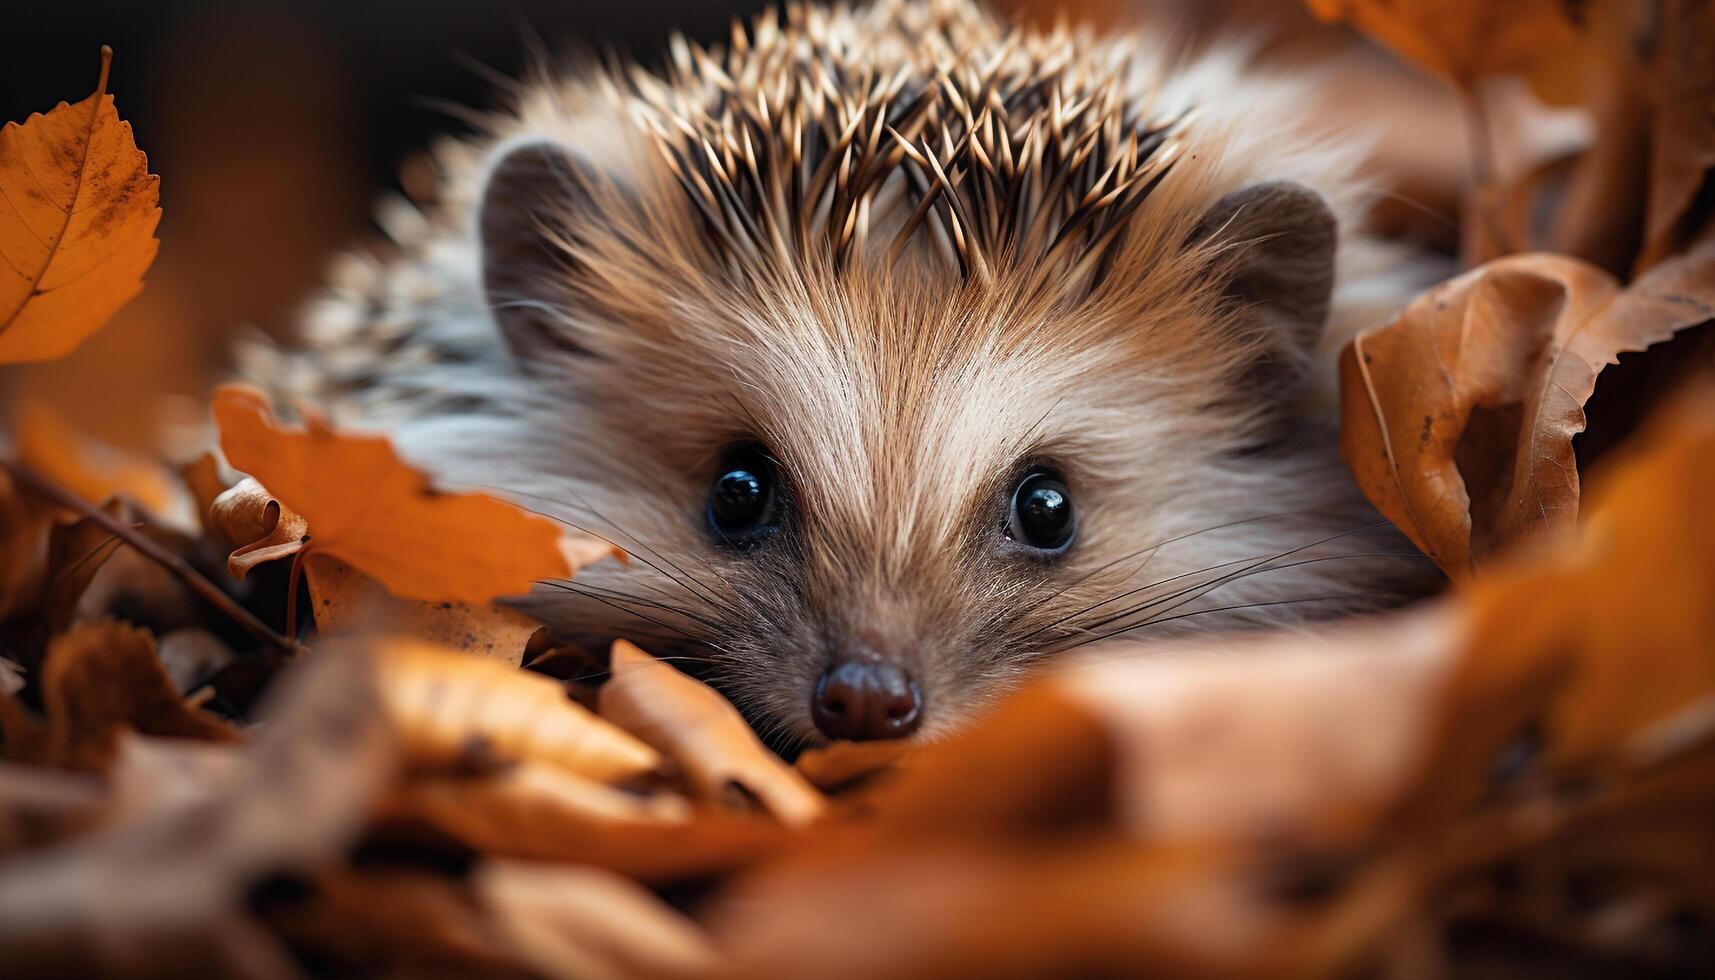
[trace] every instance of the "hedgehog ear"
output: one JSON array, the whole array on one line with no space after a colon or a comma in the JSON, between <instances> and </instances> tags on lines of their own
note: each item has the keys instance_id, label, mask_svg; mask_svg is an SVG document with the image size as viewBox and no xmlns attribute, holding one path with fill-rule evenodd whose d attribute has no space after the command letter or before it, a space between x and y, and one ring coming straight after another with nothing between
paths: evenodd
<instances>
[{"instance_id":1,"label":"hedgehog ear","mask_svg":"<svg viewBox=\"0 0 1715 980\"><path fill-rule=\"evenodd\" d=\"M483 290L499 330L521 366L539 364L544 355L584 352L571 336L565 316L562 283L575 268L565 230L594 212L591 194L593 166L578 153L558 143L533 138L502 146L494 155L477 210Z\"/></svg>"},{"instance_id":2,"label":"hedgehog ear","mask_svg":"<svg viewBox=\"0 0 1715 980\"><path fill-rule=\"evenodd\" d=\"M1338 222L1321 195L1293 182L1256 183L1225 195L1205 214L1190 237L1190 244L1214 245L1225 278L1225 293L1263 338L1266 354L1253 373L1255 381L1282 394L1292 393L1302 383L1312 351L1320 338L1331 307Z\"/></svg>"}]
</instances>

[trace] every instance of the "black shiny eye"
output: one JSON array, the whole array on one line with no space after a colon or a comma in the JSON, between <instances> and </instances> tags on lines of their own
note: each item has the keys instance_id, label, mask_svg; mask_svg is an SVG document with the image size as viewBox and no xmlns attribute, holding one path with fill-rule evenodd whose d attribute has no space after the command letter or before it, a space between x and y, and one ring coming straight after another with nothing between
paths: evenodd
<instances>
[{"instance_id":1,"label":"black shiny eye","mask_svg":"<svg viewBox=\"0 0 1715 980\"><path fill-rule=\"evenodd\" d=\"M775 529L775 471L770 461L758 454L746 454L729 460L717 475L708 495L707 516L710 527L723 543L742 551L753 549Z\"/></svg>"},{"instance_id":2,"label":"black shiny eye","mask_svg":"<svg viewBox=\"0 0 1715 980\"><path fill-rule=\"evenodd\" d=\"M1032 548L1044 551L1056 552L1065 549L1071 542L1075 529L1073 507L1067 486L1057 477L1047 472L1037 471L1026 476L1014 491L1007 531L1008 537Z\"/></svg>"}]
</instances>

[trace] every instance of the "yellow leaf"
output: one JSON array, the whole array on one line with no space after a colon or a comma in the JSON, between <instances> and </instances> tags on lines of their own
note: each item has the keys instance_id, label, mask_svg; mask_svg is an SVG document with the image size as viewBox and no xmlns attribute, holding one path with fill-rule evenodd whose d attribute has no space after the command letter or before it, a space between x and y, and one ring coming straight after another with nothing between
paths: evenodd
<instances>
[{"instance_id":1,"label":"yellow leaf","mask_svg":"<svg viewBox=\"0 0 1715 980\"><path fill-rule=\"evenodd\" d=\"M712 689L621 639L613 644L609 680L600 688L599 713L680 762L699 791L713 800L726 798L734 784L755 797L766 809L789 826L803 826L826 812L826 799L762 744L734 707Z\"/></svg>"},{"instance_id":2,"label":"yellow leaf","mask_svg":"<svg viewBox=\"0 0 1715 980\"><path fill-rule=\"evenodd\" d=\"M146 156L136 148L129 123L119 120L112 97L105 92L112 52L105 47L97 92L73 106L62 103L45 115L33 115L23 124L8 123L0 132L0 237L0 354L0 363L48 360L68 354L138 293L159 246L154 234L160 215L157 177L148 173Z\"/></svg>"},{"instance_id":3,"label":"yellow leaf","mask_svg":"<svg viewBox=\"0 0 1715 980\"><path fill-rule=\"evenodd\" d=\"M243 385L225 385L216 392L213 404L222 449L232 466L255 477L283 506L307 520L314 550L338 557L372 577L398 597L418 600L485 603L497 597L527 592L536 580L567 577L578 570L555 522L489 496L472 493L445 493L433 489L424 475L400 460L384 436L340 433L312 415L304 427L284 426L275 421L261 392ZM603 542L575 556L581 561L624 554ZM253 498L266 507L263 494Z\"/></svg>"},{"instance_id":4,"label":"yellow leaf","mask_svg":"<svg viewBox=\"0 0 1715 980\"><path fill-rule=\"evenodd\" d=\"M1640 350L1710 318L1715 300L1714 240L1698 251L1659 267L1623 292L1609 274L1572 258L1543 254L1511 256L1483 266L1425 292L1387 326L1361 334L1341 355L1342 453L1369 499L1450 575L1465 575L1492 552L1570 525L1578 511L1579 477L1571 439L1586 426L1583 406L1594 389L1597 373L1623 352Z\"/></svg>"}]
</instances>

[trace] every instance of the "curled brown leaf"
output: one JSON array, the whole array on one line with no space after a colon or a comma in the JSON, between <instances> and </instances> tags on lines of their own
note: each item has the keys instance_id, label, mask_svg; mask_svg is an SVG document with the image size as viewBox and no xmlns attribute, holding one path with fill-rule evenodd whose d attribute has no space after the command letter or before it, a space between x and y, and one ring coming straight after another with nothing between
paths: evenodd
<instances>
[{"instance_id":1,"label":"curled brown leaf","mask_svg":"<svg viewBox=\"0 0 1715 980\"><path fill-rule=\"evenodd\" d=\"M207 512L207 520L211 529L237 548L228 557L228 572L240 580L257 565L299 554L309 541L308 523L299 515L289 510L253 478L248 477L215 497Z\"/></svg>"},{"instance_id":2,"label":"curled brown leaf","mask_svg":"<svg viewBox=\"0 0 1715 980\"><path fill-rule=\"evenodd\" d=\"M601 714L678 761L705 798L728 801L734 786L754 797L767 810L789 826L802 826L826 813L826 799L761 743L736 709L715 691L621 639L612 645L610 678L601 689L598 706Z\"/></svg>"},{"instance_id":3,"label":"curled brown leaf","mask_svg":"<svg viewBox=\"0 0 1715 980\"><path fill-rule=\"evenodd\" d=\"M1451 576L1467 575L1493 552L1568 527L1578 512L1579 473L1571 439L1585 427L1584 404L1594 389L1597 373L1625 351L1637 351L1710 318L1715 282L1703 275L1712 258L1708 248L1646 275L1627 291L1595 266L1562 256L1531 254L1499 259L1438 286L1414 300L1392 323L1360 335L1341 355L1342 453L1368 498Z\"/></svg>"}]
</instances>

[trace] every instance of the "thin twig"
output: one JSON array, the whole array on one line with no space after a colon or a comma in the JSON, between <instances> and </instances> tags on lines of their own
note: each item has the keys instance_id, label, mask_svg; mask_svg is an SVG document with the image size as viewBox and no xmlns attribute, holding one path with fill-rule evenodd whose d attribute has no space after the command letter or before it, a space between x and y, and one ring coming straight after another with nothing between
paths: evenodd
<instances>
[{"instance_id":1,"label":"thin twig","mask_svg":"<svg viewBox=\"0 0 1715 980\"><path fill-rule=\"evenodd\" d=\"M287 636L295 638L298 634L297 605L304 560L309 552L309 545L293 554L289 577L286 613L286 626Z\"/></svg>"},{"instance_id":2,"label":"thin twig","mask_svg":"<svg viewBox=\"0 0 1715 980\"><path fill-rule=\"evenodd\" d=\"M236 622L254 636L282 652L295 655L300 649L296 643L274 630L239 604L182 558L141 534L136 530L62 488L45 476L15 462L0 460L0 465L24 486L66 509L75 511L98 525L171 573L200 597Z\"/></svg>"}]
</instances>

